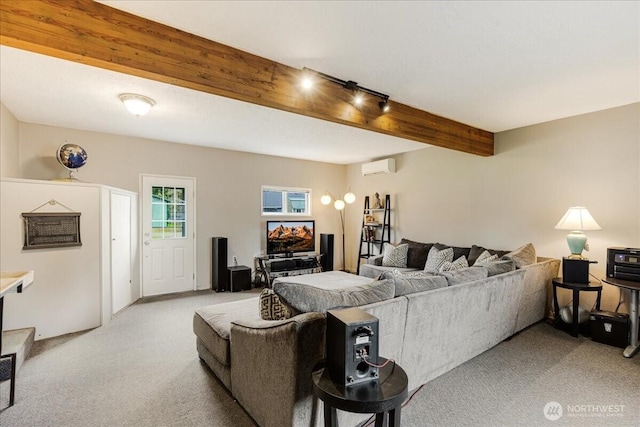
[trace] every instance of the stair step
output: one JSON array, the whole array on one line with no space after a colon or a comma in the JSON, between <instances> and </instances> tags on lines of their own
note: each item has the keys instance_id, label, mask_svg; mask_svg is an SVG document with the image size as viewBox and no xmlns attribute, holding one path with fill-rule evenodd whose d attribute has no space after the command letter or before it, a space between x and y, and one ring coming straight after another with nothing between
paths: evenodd
<instances>
[{"instance_id":1,"label":"stair step","mask_svg":"<svg viewBox=\"0 0 640 427\"><path fill-rule=\"evenodd\" d=\"M17 353L16 367L16 371L20 368L24 361L30 353L34 341L35 333L35 328L31 327L21 329L2 331L2 345L1 354Z\"/></svg>"}]
</instances>

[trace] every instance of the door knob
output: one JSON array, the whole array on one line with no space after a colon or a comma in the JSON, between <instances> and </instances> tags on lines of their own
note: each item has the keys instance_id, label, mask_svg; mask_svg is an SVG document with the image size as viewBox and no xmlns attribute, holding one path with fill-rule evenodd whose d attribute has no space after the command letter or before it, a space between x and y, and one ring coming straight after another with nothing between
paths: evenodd
<instances>
[{"instance_id":1,"label":"door knob","mask_svg":"<svg viewBox=\"0 0 640 427\"><path fill-rule=\"evenodd\" d=\"M149 241L145 241L144 243L145 245L149 245L151 243Z\"/></svg>"}]
</instances>

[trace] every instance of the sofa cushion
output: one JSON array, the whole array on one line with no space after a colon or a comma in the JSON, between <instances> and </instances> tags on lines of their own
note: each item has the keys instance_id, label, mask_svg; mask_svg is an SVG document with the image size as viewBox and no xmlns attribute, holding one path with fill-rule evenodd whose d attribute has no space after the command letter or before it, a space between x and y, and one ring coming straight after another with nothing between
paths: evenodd
<instances>
[{"instance_id":1,"label":"sofa cushion","mask_svg":"<svg viewBox=\"0 0 640 427\"><path fill-rule=\"evenodd\" d=\"M447 281L444 277L435 275L422 271L403 273L396 269L382 274L381 278L393 281L395 288L395 297L411 294L417 292L427 291L448 286L447 285Z\"/></svg>"},{"instance_id":2,"label":"sofa cushion","mask_svg":"<svg viewBox=\"0 0 640 427\"><path fill-rule=\"evenodd\" d=\"M468 261L470 265L474 265L477 259L484 251L488 251L490 255L496 255L500 258L508 253L509 251L496 250L492 249L488 249L481 246L474 245L469 249Z\"/></svg>"},{"instance_id":3,"label":"sofa cushion","mask_svg":"<svg viewBox=\"0 0 640 427\"><path fill-rule=\"evenodd\" d=\"M410 268L388 267L384 267L380 265L365 264L361 264L360 267L359 276L362 276L373 279L379 279L380 275L386 272L389 272L395 269L397 269L402 272L413 272L417 270Z\"/></svg>"},{"instance_id":4,"label":"sofa cushion","mask_svg":"<svg viewBox=\"0 0 640 427\"><path fill-rule=\"evenodd\" d=\"M453 248L449 248L439 249L434 245L430 250L427 260L424 267L424 271L434 273L438 272L443 264L446 262L453 262Z\"/></svg>"},{"instance_id":5,"label":"sofa cushion","mask_svg":"<svg viewBox=\"0 0 640 427\"><path fill-rule=\"evenodd\" d=\"M536 253L535 249L532 243L528 243L511 252L508 253L502 257L502 259L514 261L516 268L521 268L528 265L534 264L537 260Z\"/></svg>"},{"instance_id":6,"label":"sofa cushion","mask_svg":"<svg viewBox=\"0 0 640 427\"><path fill-rule=\"evenodd\" d=\"M283 303L287 304L295 313L316 312L325 312L330 309L342 307L352 307L364 305L390 299L394 297L394 283L389 280L379 280L367 285L356 286L348 288L331 290L318 288L313 286L291 283L274 283L273 288L275 292Z\"/></svg>"},{"instance_id":7,"label":"sofa cushion","mask_svg":"<svg viewBox=\"0 0 640 427\"><path fill-rule=\"evenodd\" d=\"M502 274L516 269L515 263L511 260L500 260L492 262L483 265L488 271L488 276L493 276L498 274Z\"/></svg>"},{"instance_id":8,"label":"sofa cushion","mask_svg":"<svg viewBox=\"0 0 640 427\"><path fill-rule=\"evenodd\" d=\"M467 261L465 256L462 256L452 262L446 261L441 265L439 271L449 271L456 270L469 267L469 265Z\"/></svg>"},{"instance_id":9,"label":"sofa cushion","mask_svg":"<svg viewBox=\"0 0 640 427\"><path fill-rule=\"evenodd\" d=\"M264 288L259 297L260 317L264 320L279 320L291 318L293 314L286 304L282 303L279 298L272 289Z\"/></svg>"},{"instance_id":10,"label":"sofa cushion","mask_svg":"<svg viewBox=\"0 0 640 427\"><path fill-rule=\"evenodd\" d=\"M434 244L432 243L421 243L402 238L399 244L408 244L407 261L407 267L409 268L424 269L428 255L429 251Z\"/></svg>"},{"instance_id":11,"label":"sofa cushion","mask_svg":"<svg viewBox=\"0 0 640 427\"><path fill-rule=\"evenodd\" d=\"M446 278L449 287L451 286L470 282L488 277L488 270L484 267L477 267L473 266L465 268L451 271L445 271L438 273L440 275Z\"/></svg>"},{"instance_id":12,"label":"sofa cushion","mask_svg":"<svg viewBox=\"0 0 640 427\"><path fill-rule=\"evenodd\" d=\"M257 297L238 301L207 306L195 310L193 318L193 331L200 339L202 343L216 360L225 366L230 366L230 336L231 322L241 319L257 319L258 315L256 311L256 307L259 299Z\"/></svg>"},{"instance_id":13,"label":"sofa cushion","mask_svg":"<svg viewBox=\"0 0 640 427\"><path fill-rule=\"evenodd\" d=\"M482 253L475 261L472 265L474 265L478 266L492 262L497 261L499 257L498 257L497 253L492 255L488 250L486 250L482 252Z\"/></svg>"},{"instance_id":14,"label":"sofa cushion","mask_svg":"<svg viewBox=\"0 0 640 427\"><path fill-rule=\"evenodd\" d=\"M394 246L390 244L386 244L383 249L383 253L382 266L389 267L400 267L402 268L407 267L407 258L408 244L401 244L397 246Z\"/></svg>"},{"instance_id":15,"label":"sofa cushion","mask_svg":"<svg viewBox=\"0 0 640 427\"><path fill-rule=\"evenodd\" d=\"M453 250L453 259L457 259L463 255L469 259L470 249L469 247L457 247L439 243L437 243L433 246L440 250L448 248L452 248Z\"/></svg>"}]
</instances>

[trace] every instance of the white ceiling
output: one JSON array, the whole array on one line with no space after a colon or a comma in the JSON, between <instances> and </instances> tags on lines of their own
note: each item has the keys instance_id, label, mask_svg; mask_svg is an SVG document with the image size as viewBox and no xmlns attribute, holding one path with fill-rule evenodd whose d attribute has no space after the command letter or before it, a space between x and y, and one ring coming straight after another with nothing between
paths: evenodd
<instances>
[{"instance_id":1,"label":"white ceiling","mask_svg":"<svg viewBox=\"0 0 640 427\"><path fill-rule=\"evenodd\" d=\"M640 2L537 2L301 1L145 1L101 1L108 5L295 67L308 67L390 95L393 100L476 127L495 132L633 103L640 102ZM172 86L9 48L0 47L0 99L21 121L266 154L344 164L359 162L426 147L422 144ZM154 98L157 104L148 116L137 118L127 114L116 95L131 91Z\"/></svg>"}]
</instances>

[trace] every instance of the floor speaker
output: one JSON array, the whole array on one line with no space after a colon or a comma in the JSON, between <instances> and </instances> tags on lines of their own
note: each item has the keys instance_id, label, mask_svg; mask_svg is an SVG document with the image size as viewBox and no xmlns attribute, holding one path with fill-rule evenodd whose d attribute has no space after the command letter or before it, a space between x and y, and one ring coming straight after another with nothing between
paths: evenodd
<instances>
[{"instance_id":1,"label":"floor speaker","mask_svg":"<svg viewBox=\"0 0 640 427\"><path fill-rule=\"evenodd\" d=\"M212 285L211 289L220 292L229 290L228 273L227 269L228 247L228 241L226 237L212 237Z\"/></svg>"},{"instance_id":2,"label":"floor speaker","mask_svg":"<svg viewBox=\"0 0 640 427\"><path fill-rule=\"evenodd\" d=\"M334 249L334 234L320 234L320 252L321 256L320 261L323 271L333 271Z\"/></svg>"}]
</instances>

